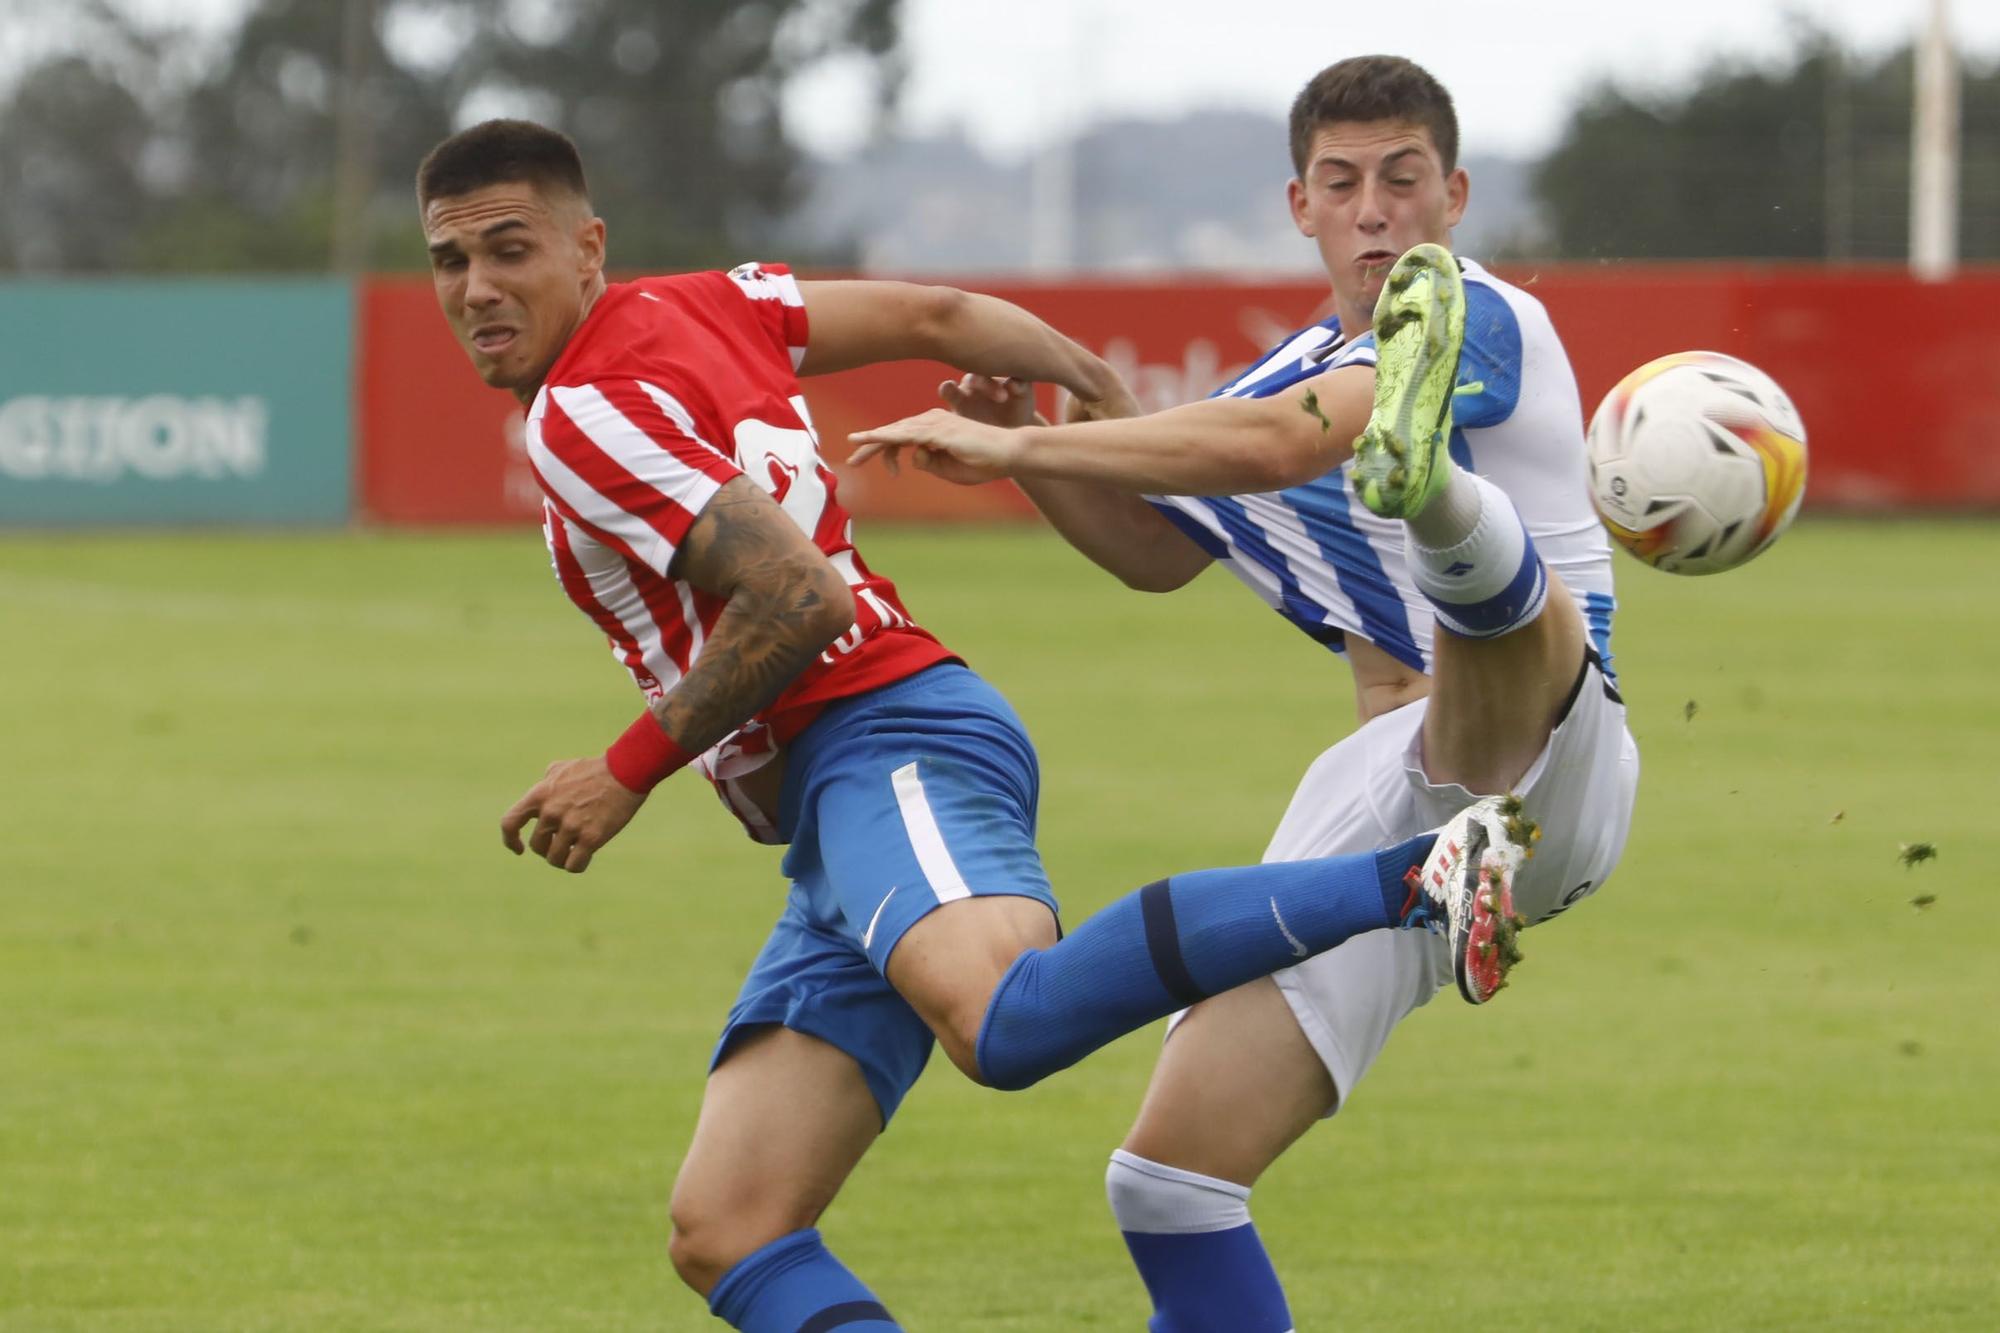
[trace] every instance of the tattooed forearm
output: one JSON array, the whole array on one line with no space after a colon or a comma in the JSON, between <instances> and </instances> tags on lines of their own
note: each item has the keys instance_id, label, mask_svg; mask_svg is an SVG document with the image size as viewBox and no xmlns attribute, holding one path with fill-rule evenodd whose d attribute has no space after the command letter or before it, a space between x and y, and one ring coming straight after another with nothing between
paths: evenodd
<instances>
[{"instance_id":1,"label":"tattooed forearm","mask_svg":"<svg viewBox=\"0 0 2000 1333\"><path fill-rule=\"evenodd\" d=\"M673 572L703 591L728 599L689 673L652 708L663 729L688 751L705 750L773 701L854 619L854 603L844 581L773 499L741 477L730 482L709 502L683 543Z\"/></svg>"},{"instance_id":2,"label":"tattooed forearm","mask_svg":"<svg viewBox=\"0 0 2000 1333\"><path fill-rule=\"evenodd\" d=\"M808 581L812 572L770 561L755 572L788 582L770 587L744 587L728 602L692 668L677 686L652 706L663 729L689 751L705 750L772 702L852 620L849 614L833 625L825 596Z\"/></svg>"}]
</instances>

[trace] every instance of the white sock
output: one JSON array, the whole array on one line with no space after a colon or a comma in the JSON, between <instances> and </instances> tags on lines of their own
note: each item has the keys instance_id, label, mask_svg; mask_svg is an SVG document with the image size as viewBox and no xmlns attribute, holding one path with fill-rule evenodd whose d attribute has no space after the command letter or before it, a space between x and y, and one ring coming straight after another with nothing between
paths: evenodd
<instances>
[{"instance_id":1,"label":"white sock","mask_svg":"<svg viewBox=\"0 0 2000 1333\"><path fill-rule=\"evenodd\" d=\"M1105 1190L1122 1231L1161 1234L1192 1234L1230 1229L1250 1223L1248 1204L1250 1188L1146 1159L1120 1149L1112 1152Z\"/></svg>"},{"instance_id":2,"label":"white sock","mask_svg":"<svg viewBox=\"0 0 2000 1333\"><path fill-rule=\"evenodd\" d=\"M1418 515L1407 520L1408 531L1427 547L1437 549L1455 546L1469 536L1477 523L1483 508L1481 486L1491 484L1459 467L1448 459L1442 460L1450 472L1445 487Z\"/></svg>"}]
</instances>

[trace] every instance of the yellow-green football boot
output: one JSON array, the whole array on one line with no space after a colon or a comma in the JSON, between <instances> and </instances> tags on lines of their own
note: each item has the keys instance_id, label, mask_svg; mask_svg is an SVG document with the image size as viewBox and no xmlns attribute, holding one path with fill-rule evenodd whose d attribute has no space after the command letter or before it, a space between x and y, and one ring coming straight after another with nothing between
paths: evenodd
<instances>
[{"instance_id":1,"label":"yellow-green football boot","mask_svg":"<svg viewBox=\"0 0 2000 1333\"><path fill-rule=\"evenodd\" d=\"M1448 477L1453 397L1466 320L1464 289L1456 260L1444 247L1426 242L1407 251L1392 267L1376 305L1373 323L1377 349L1374 405L1368 425L1355 444L1352 480L1357 495L1370 510L1384 517L1407 519L1419 514L1442 489Z\"/></svg>"}]
</instances>

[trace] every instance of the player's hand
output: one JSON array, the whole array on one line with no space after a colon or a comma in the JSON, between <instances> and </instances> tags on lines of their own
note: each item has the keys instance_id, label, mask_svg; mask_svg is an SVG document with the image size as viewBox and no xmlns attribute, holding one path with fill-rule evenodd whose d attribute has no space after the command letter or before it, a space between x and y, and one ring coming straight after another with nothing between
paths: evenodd
<instances>
[{"instance_id":1,"label":"player's hand","mask_svg":"<svg viewBox=\"0 0 2000 1333\"><path fill-rule=\"evenodd\" d=\"M1003 428L1013 428L1032 424L1036 419L1033 385L1024 381L1011 378L999 378L969 373L954 381L945 381L939 385L939 396L956 415Z\"/></svg>"},{"instance_id":2,"label":"player's hand","mask_svg":"<svg viewBox=\"0 0 2000 1333\"><path fill-rule=\"evenodd\" d=\"M908 449L914 467L960 485L973 485L1011 475L1011 469L1020 452L1019 433L961 417L940 408L887 425L851 434L850 442L859 446L847 461L857 466L879 456L890 473L898 472L903 451Z\"/></svg>"},{"instance_id":3,"label":"player's hand","mask_svg":"<svg viewBox=\"0 0 2000 1333\"><path fill-rule=\"evenodd\" d=\"M517 856L529 849L556 867L580 874L587 868L594 854L629 822L645 799L617 782L601 755L551 763L544 777L507 811L500 822L504 845ZM536 827L524 848L521 832L531 819Z\"/></svg>"}]
</instances>

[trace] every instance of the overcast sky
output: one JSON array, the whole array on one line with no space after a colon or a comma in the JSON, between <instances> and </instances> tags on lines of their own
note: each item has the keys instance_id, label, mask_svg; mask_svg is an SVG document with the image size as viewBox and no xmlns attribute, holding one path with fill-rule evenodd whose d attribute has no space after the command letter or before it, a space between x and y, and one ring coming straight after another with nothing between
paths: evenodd
<instances>
[{"instance_id":1,"label":"overcast sky","mask_svg":"<svg viewBox=\"0 0 2000 1333\"><path fill-rule=\"evenodd\" d=\"M1107 114L1166 116L1200 106L1238 107L1282 116L1292 94L1315 70L1345 55L1379 51L1406 55L1426 65L1452 90L1460 108L1465 151L1531 155L1550 147L1578 93L1603 76L1673 86L1716 59L1766 59L1786 50L1795 17L1816 22L1862 52L1879 52L1911 37L1933 0L1376 0L1372 4L1301 0L904 0L904 31L911 69L902 106L902 125L921 132L961 126L987 151L1016 157L1052 133ZM833 67L802 82L786 111L797 137L818 150L837 153L855 146L868 123L852 72ZM1961 51L1988 63L2000 58L2000 0L1949 0ZM242 11L247 0L120 0L129 10L220 27ZM29 9L67 5L71 0L24 0Z\"/></svg>"}]
</instances>

